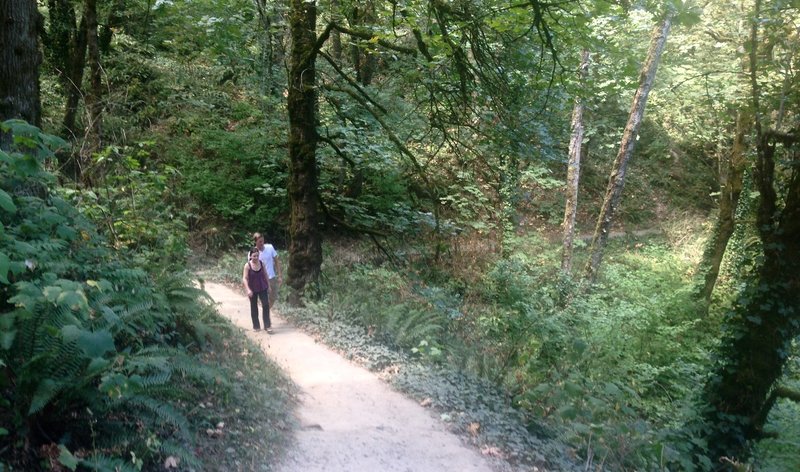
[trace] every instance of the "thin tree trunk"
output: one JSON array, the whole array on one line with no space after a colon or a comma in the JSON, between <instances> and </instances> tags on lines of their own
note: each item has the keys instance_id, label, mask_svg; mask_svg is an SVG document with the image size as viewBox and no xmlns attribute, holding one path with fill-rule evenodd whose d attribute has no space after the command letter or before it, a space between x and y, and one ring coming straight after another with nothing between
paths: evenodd
<instances>
[{"instance_id":1,"label":"thin tree trunk","mask_svg":"<svg viewBox=\"0 0 800 472\"><path fill-rule=\"evenodd\" d=\"M331 32L331 55L337 63L341 62L343 51L341 37L341 33L338 29ZM341 17L340 10L341 5L339 0L331 0L330 4L331 8L331 16L335 22L339 22Z\"/></svg>"},{"instance_id":2,"label":"thin tree trunk","mask_svg":"<svg viewBox=\"0 0 800 472\"><path fill-rule=\"evenodd\" d=\"M123 16L125 13L126 7L125 0L116 0L107 17L106 23L102 31L99 35L99 47L103 54L108 54L110 51L110 47L113 37L114 29L123 25Z\"/></svg>"},{"instance_id":3,"label":"thin tree trunk","mask_svg":"<svg viewBox=\"0 0 800 472\"><path fill-rule=\"evenodd\" d=\"M266 0L254 0L259 16L259 22L262 30L260 34L261 49L262 85L262 90L265 95L276 95L278 90L278 86L274 75L275 67L278 62L278 48L275 47L277 43L274 30L274 12L271 10L272 6L267 4ZM271 110L265 109L265 114L271 113Z\"/></svg>"},{"instance_id":4,"label":"thin tree trunk","mask_svg":"<svg viewBox=\"0 0 800 472\"><path fill-rule=\"evenodd\" d=\"M377 62L376 55L370 53L371 49L370 45L366 45L354 43L351 47L351 57L356 75L356 81L362 85L370 85L377 66ZM371 2L365 2L354 8L350 20L351 27L369 27L374 25L376 21L375 14L375 5Z\"/></svg>"},{"instance_id":5,"label":"thin tree trunk","mask_svg":"<svg viewBox=\"0 0 800 472\"><path fill-rule=\"evenodd\" d=\"M0 0L0 122L13 118L22 119L36 126L40 126L41 114L39 78L39 67L42 60L38 45L38 28L41 22L36 2L32 0ZM0 132L0 147L5 148L10 144L10 136Z\"/></svg>"},{"instance_id":6,"label":"thin tree trunk","mask_svg":"<svg viewBox=\"0 0 800 472\"><path fill-rule=\"evenodd\" d=\"M567 173L565 214L563 224L564 233L562 254L561 269L564 273L571 273L572 266L573 247L580 175L581 153L584 131L583 118L584 104L580 95L575 101L571 123L572 132L569 147L569 157ZM582 51L579 73L579 84L583 84L588 73L590 54L586 49Z\"/></svg>"},{"instance_id":7,"label":"thin tree trunk","mask_svg":"<svg viewBox=\"0 0 800 472\"><path fill-rule=\"evenodd\" d=\"M86 137L88 142L87 153L83 156L84 160L90 159L91 153L99 149L102 139L101 123L102 105L101 99L102 95L102 85L100 55L98 39L97 4L97 0L86 0L85 4L86 34L86 40L90 74L90 91L85 95L85 100L89 122L86 129Z\"/></svg>"},{"instance_id":8,"label":"thin tree trunk","mask_svg":"<svg viewBox=\"0 0 800 472\"><path fill-rule=\"evenodd\" d=\"M653 31L647 57L640 72L639 85L634 97L628 120L623 134L619 151L613 166L603 204L598 219L591 246L591 256L586 266L584 276L587 286L591 286L596 278L616 211L620 203L626 175L627 166L634 149L638 133L643 117L649 93L653 85L661 55L665 46L673 18L673 13L667 13L664 19Z\"/></svg>"},{"instance_id":9,"label":"thin tree trunk","mask_svg":"<svg viewBox=\"0 0 800 472\"><path fill-rule=\"evenodd\" d=\"M732 148L729 156L723 158L720 167L720 196L719 213L716 224L703 256L701 268L705 269L703 284L698 293L698 298L709 302L718 278L720 267L729 241L735 229L735 216L739 199L743 186L743 179L746 160L746 148L745 139L747 128L745 123L746 119L741 111L737 113L736 132Z\"/></svg>"},{"instance_id":10,"label":"thin tree trunk","mask_svg":"<svg viewBox=\"0 0 800 472\"><path fill-rule=\"evenodd\" d=\"M289 177L288 190L290 202L290 240L288 278L287 283L290 287L289 302L295 305L302 305L302 297L308 289L318 281L322 259L318 212L319 199L316 154L317 141L316 124L315 60L317 55L315 29L316 25L316 3L302 0L291 0L290 21L290 30L292 45L290 56L288 102L289 126Z\"/></svg>"},{"instance_id":11,"label":"thin tree trunk","mask_svg":"<svg viewBox=\"0 0 800 472\"><path fill-rule=\"evenodd\" d=\"M48 0L49 29L41 36L45 53L51 65L56 71L60 82L65 90L69 86L68 79L69 66L71 54L70 48L74 41L77 30L76 16L73 4L70 0Z\"/></svg>"},{"instance_id":12,"label":"thin tree trunk","mask_svg":"<svg viewBox=\"0 0 800 472\"><path fill-rule=\"evenodd\" d=\"M67 100L63 122L64 133L72 139L76 139L77 135L75 131L78 107L83 94L82 89L82 85L86 60L87 37L86 28L86 21L84 16L81 21L77 33L74 37L70 49L70 54L67 73L67 79L66 92Z\"/></svg>"}]
</instances>

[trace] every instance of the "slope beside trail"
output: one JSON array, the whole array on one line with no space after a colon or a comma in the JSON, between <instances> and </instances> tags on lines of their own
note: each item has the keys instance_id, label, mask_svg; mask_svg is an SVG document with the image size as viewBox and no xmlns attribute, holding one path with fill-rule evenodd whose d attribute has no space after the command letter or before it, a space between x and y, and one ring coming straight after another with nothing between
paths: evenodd
<instances>
[{"instance_id":1,"label":"slope beside trail","mask_svg":"<svg viewBox=\"0 0 800 472\"><path fill-rule=\"evenodd\" d=\"M365 471L432 472L441 471L492 472L489 462L477 452L462 443L458 437L446 431L443 425L421 406L392 389L370 372L351 363L286 322L272 311L273 335L252 331L248 302L245 296L221 284L206 283L205 288L218 305L218 311L244 330L289 376L300 388L300 404L296 413L301 427L297 432L295 445L276 469L282 472L352 472Z\"/></svg>"}]
</instances>

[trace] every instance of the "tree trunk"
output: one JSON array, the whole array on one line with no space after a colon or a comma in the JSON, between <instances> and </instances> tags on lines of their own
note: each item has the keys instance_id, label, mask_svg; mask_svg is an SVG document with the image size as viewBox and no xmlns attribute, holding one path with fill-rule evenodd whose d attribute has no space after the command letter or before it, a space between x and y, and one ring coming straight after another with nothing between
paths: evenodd
<instances>
[{"instance_id":1,"label":"tree trunk","mask_svg":"<svg viewBox=\"0 0 800 472\"><path fill-rule=\"evenodd\" d=\"M673 13L667 13L661 23L653 31L647 57L640 72L639 85L634 97L628 120L623 134L619 151L613 166L604 200L598 219L591 246L591 256L586 266L584 277L588 287L594 283L598 271L616 210L620 202L626 175L627 166L635 145L645 109L649 93L653 85L661 55L665 46L673 18Z\"/></svg>"},{"instance_id":2,"label":"tree trunk","mask_svg":"<svg viewBox=\"0 0 800 472\"><path fill-rule=\"evenodd\" d=\"M736 132L732 148L728 156L723 156L720 166L720 195L719 214L712 234L703 256L701 269L705 269L703 284L698 293L698 298L709 302L718 277L721 264L729 241L735 229L735 216L739 199L743 186L743 179L746 162L746 146L745 142L746 130L745 119L741 111L737 113Z\"/></svg>"},{"instance_id":3,"label":"tree trunk","mask_svg":"<svg viewBox=\"0 0 800 472\"><path fill-rule=\"evenodd\" d=\"M356 75L356 81L362 85L370 85L376 69L377 69L377 55L370 53L373 49L370 44L359 44L355 42L351 47L351 57ZM350 21L351 26L355 28L365 26L369 27L376 23L375 12L375 5L371 2L367 2L355 7L354 6Z\"/></svg>"},{"instance_id":4,"label":"tree trunk","mask_svg":"<svg viewBox=\"0 0 800 472\"><path fill-rule=\"evenodd\" d=\"M40 126L41 114L39 78L39 67L42 60L38 45L38 30L41 20L36 1L30 0L0 0L0 122L14 118L24 120L36 126ZM0 147L5 148L10 144L10 136L0 132Z\"/></svg>"},{"instance_id":5,"label":"tree trunk","mask_svg":"<svg viewBox=\"0 0 800 472\"><path fill-rule=\"evenodd\" d=\"M341 33L338 29L331 32L331 55L337 63L341 63L343 51L341 37ZM331 16L335 22L339 22L341 17L340 12L341 5L339 0L331 0L330 4L331 8Z\"/></svg>"},{"instance_id":6,"label":"tree trunk","mask_svg":"<svg viewBox=\"0 0 800 472\"><path fill-rule=\"evenodd\" d=\"M759 193L757 224L763 252L763 261L758 273L758 278L742 295L726 325L727 331L721 349L721 362L706 386L705 397L710 408L706 409L704 418L709 426L708 439L710 459L714 461L723 456L745 460L748 454L747 443L762 437L764 425L773 403L772 394L791 351L791 345L800 333L800 178L797 173L798 157L789 147L800 143L800 135L787 135L772 131L762 132L760 104L760 90L757 78L757 50L761 0L756 0L749 47L750 73L756 142L756 161L754 171L754 183ZM780 160L774 157L780 142L786 149Z\"/></svg>"},{"instance_id":7,"label":"tree trunk","mask_svg":"<svg viewBox=\"0 0 800 472\"><path fill-rule=\"evenodd\" d=\"M113 5L108 14L106 23L99 36L99 46L102 53L107 55L110 51L110 48L113 37L114 29L124 25L124 16L126 8L125 0L116 0Z\"/></svg>"},{"instance_id":8,"label":"tree trunk","mask_svg":"<svg viewBox=\"0 0 800 472\"><path fill-rule=\"evenodd\" d=\"M102 95L102 83L100 57L98 38L97 0L86 0L84 13L86 22L86 39L90 76L90 88L85 98L86 107L89 121L86 128L86 140L88 144L85 148L87 152L83 157L84 162L91 158L91 153L99 149L102 139L101 123L102 105L101 99Z\"/></svg>"},{"instance_id":9,"label":"tree trunk","mask_svg":"<svg viewBox=\"0 0 800 472\"><path fill-rule=\"evenodd\" d=\"M255 0L255 4L259 15L259 21L261 28L260 36L261 48L261 64L263 72L262 87L264 95L276 96L279 92L278 84L275 78L275 68L283 59L283 52L280 46L281 42L275 33L276 15L273 4L268 4L266 0ZM272 113L271 109L264 109L265 113Z\"/></svg>"},{"instance_id":10,"label":"tree trunk","mask_svg":"<svg viewBox=\"0 0 800 472\"><path fill-rule=\"evenodd\" d=\"M68 72L71 54L70 47L77 32L77 24L75 11L71 0L48 0L49 27L42 37L45 53L50 64L55 70L61 84L65 91L69 86Z\"/></svg>"},{"instance_id":11,"label":"tree trunk","mask_svg":"<svg viewBox=\"0 0 800 472\"><path fill-rule=\"evenodd\" d=\"M793 341L800 333L800 179L794 178L788 183L784 208L779 211L775 192L768 189L773 189L775 141L768 135L759 139L755 180L760 196L757 218L764 259L757 282L743 294L727 324L728 329L721 356L723 360L706 388L706 398L712 409L706 414L706 420L713 426L709 439L711 459L715 460L722 456L745 458L747 453L746 442L760 439L772 402L768 399L776 382L781 376Z\"/></svg>"},{"instance_id":12,"label":"tree trunk","mask_svg":"<svg viewBox=\"0 0 800 472\"><path fill-rule=\"evenodd\" d=\"M564 234L561 267L562 272L569 274L572 269L573 246L577 208L577 203L580 175L581 153L584 132L583 119L584 104L580 95L575 101L571 123L572 132L569 147L569 157L567 173L565 214L563 224ZM582 51L579 73L579 82L582 86L588 73L590 54L586 49Z\"/></svg>"},{"instance_id":13,"label":"tree trunk","mask_svg":"<svg viewBox=\"0 0 800 472\"><path fill-rule=\"evenodd\" d=\"M289 301L294 305L300 305L305 292L318 281L322 261L321 240L318 225L318 205L319 201L316 150L318 138L316 131L316 116L315 63L317 53L315 28L316 24L316 7L314 3L301 0L291 0L290 21L290 31L292 42L289 69L288 113L289 117L289 177L288 190L290 202L290 240L288 278L287 283L290 288Z\"/></svg>"},{"instance_id":14,"label":"tree trunk","mask_svg":"<svg viewBox=\"0 0 800 472\"><path fill-rule=\"evenodd\" d=\"M78 107L83 94L82 89L82 85L86 60L87 38L85 16L81 21L77 33L71 43L69 61L67 65L68 84L66 90L67 99L63 124L64 132L70 139L76 139L77 135L75 131Z\"/></svg>"}]
</instances>

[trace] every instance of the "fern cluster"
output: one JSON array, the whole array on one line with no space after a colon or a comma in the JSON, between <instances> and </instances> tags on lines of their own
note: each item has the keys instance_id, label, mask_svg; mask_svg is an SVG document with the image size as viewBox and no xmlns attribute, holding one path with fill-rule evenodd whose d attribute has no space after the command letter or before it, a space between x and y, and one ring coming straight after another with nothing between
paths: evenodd
<instances>
[{"instance_id":1,"label":"fern cluster","mask_svg":"<svg viewBox=\"0 0 800 472\"><path fill-rule=\"evenodd\" d=\"M0 151L0 214L3 226L0 235L0 445L0 470L5 462L26 469L38 469L43 459L39 453L58 444L57 462L74 470L77 466L97 470L140 470L142 465L172 455L189 467L200 466L191 447L194 433L184 407L196 400L188 397L188 386L219 382L215 369L200 362L190 351L211 339L211 310L198 302L201 293L186 274L170 270L155 281L144 271L132 266L129 253L111 248L90 221L52 191L56 179L44 169L45 160L58 141L21 122L6 122L3 127L14 132L14 147L8 151Z\"/></svg>"}]
</instances>

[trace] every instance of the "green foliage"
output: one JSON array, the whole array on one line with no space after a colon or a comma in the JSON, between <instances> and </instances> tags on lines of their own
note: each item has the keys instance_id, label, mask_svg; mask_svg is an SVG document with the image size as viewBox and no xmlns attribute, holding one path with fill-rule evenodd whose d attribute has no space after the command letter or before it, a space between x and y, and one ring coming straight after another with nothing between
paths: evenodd
<instances>
[{"instance_id":1,"label":"green foliage","mask_svg":"<svg viewBox=\"0 0 800 472\"><path fill-rule=\"evenodd\" d=\"M202 291L192 287L190 277L175 264L153 280L129 261L137 259L125 248L112 248L95 230L92 224L49 188L55 179L41 169L52 139L33 128L16 122L4 124L15 132L15 145L0 157L0 187L11 203L3 209L0 243L4 271L1 289L0 397L3 407L0 417L0 454L25 468L43 446L59 441L61 463L71 468L139 470L142 463L160 463L169 455L179 457L189 468L201 465L192 448L195 426L186 411L204 393L200 386L213 385L223 391L229 388L215 368L198 360L190 346L219 341L215 311L198 303ZM130 228L116 234L132 237ZM143 194L153 191L145 184ZM153 175L154 186L160 179Z\"/></svg>"},{"instance_id":2,"label":"green foliage","mask_svg":"<svg viewBox=\"0 0 800 472\"><path fill-rule=\"evenodd\" d=\"M393 344L405 349L417 348L418 354L420 346L431 346L441 350L442 332L447 323L447 316L422 296L414 294L407 282L394 272L382 268L372 269L361 266L353 266L331 279L337 282L329 288L327 300L333 313L361 326L371 333Z\"/></svg>"},{"instance_id":3,"label":"green foliage","mask_svg":"<svg viewBox=\"0 0 800 472\"><path fill-rule=\"evenodd\" d=\"M141 143L130 148L113 146L105 149L95 157L92 167L85 172L99 174L98 179L102 183L91 189L61 187L57 190L96 224L116 249L129 251L135 257L134 264L148 267L153 272L165 270L172 265L185 261L188 255L186 216L179 207L175 188L180 178L178 171L169 165L160 165L151 154L152 143Z\"/></svg>"}]
</instances>

